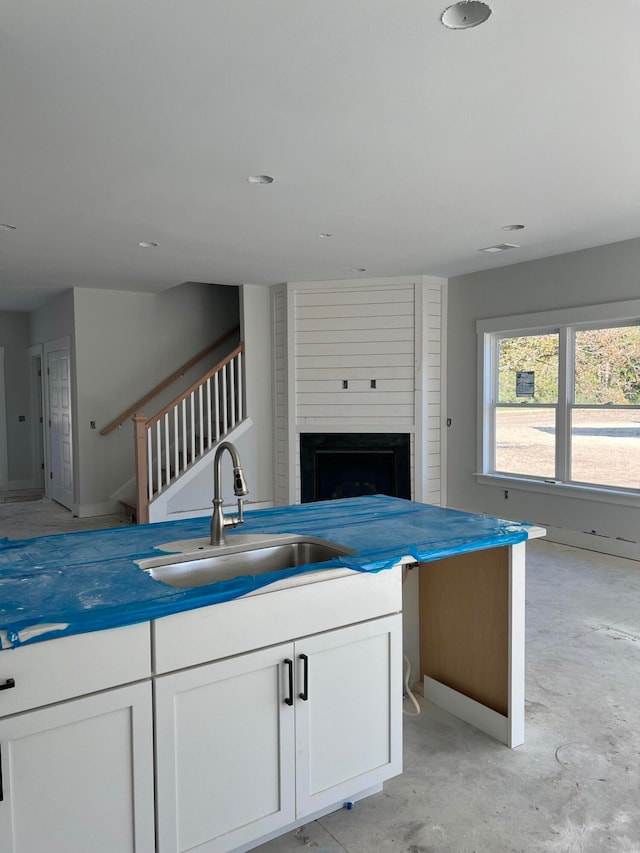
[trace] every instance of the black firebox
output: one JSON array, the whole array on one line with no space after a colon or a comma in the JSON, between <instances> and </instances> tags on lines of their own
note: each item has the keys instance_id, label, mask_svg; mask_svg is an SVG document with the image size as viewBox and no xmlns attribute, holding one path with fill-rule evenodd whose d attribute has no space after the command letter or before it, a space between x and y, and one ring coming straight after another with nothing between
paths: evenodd
<instances>
[{"instance_id":1,"label":"black firebox","mask_svg":"<svg viewBox=\"0 0 640 853\"><path fill-rule=\"evenodd\" d=\"M301 459L301 498L303 503L320 500L328 500L374 494L381 494L410 499L410 435L401 433L302 433L300 437Z\"/></svg>"}]
</instances>

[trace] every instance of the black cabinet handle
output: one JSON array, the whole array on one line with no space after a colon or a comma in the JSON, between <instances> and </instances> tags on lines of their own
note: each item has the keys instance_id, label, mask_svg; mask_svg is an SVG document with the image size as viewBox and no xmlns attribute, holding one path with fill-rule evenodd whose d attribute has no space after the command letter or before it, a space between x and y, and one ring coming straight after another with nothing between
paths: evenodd
<instances>
[{"instance_id":1,"label":"black cabinet handle","mask_svg":"<svg viewBox=\"0 0 640 853\"><path fill-rule=\"evenodd\" d=\"M284 663L288 666L288 695L284 701L286 705L292 706L294 701L293 696L293 661L290 659L285 659Z\"/></svg>"},{"instance_id":2,"label":"black cabinet handle","mask_svg":"<svg viewBox=\"0 0 640 853\"><path fill-rule=\"evenodd\" d=\"M303 691L299 694L299 698L304 701L308 701L308 656L305 654L300 654L299 657L303 662Z\"/></svg>"},{"instance_id":3,"label":"black cabinet handle","mask_svg":"<svg viewBox=\"0 0 640 853\"><path fill-rule=\"evenodd\" d=\"M1 750L0 752L0 802L3 802L4 798L3 784L2 773L2 759Z\"/></svg>"},{"instance_id":4,"label":"black cabinet handle","mask_svg":"<svg viewBox=\"0 0 640 853\"><path fill-rule=\"evenodd\" d=\"M4 683L0 684L0 691L5 690L7 690L15 687L15 680L12 678L7 678Z\"/></svg>"}]
</instances>

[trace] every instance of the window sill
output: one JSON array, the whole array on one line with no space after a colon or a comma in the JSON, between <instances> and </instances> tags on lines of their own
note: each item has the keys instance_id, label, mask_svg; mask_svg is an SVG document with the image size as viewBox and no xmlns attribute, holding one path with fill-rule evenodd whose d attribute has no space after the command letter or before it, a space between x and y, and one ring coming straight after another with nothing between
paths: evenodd
<instances>
[{"instance_id":1,"label":"window sill","mask_svg":"<svg viewBox=\"0 0 640 853\"><path fill-rule=\"evenodd\" d=\"M498 474L475 473L477 484L488 485L505 489L514 489L573 498L614 504L633 507L640 507L640 493L636 493L605 488L535 480Z\"/></svg>"}]
</instances>

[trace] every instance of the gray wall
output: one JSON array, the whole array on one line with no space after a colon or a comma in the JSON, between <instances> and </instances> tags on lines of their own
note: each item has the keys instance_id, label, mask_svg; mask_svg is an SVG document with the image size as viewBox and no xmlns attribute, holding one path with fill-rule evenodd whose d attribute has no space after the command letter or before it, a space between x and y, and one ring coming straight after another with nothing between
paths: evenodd
<instances>
[{"instance_id":1,"label":"gray wall","mask_svg":"<svg viewBox=\"0 0 640 853\"><path fill-rule=\"evenodd\" d=\"M73 292L71 289L64 292L30 314L30 341L32 345L41 344L67 336L71 337L71 344L73 349L74 321L74 305Z\"/></svg>"},{"instance_id":2,"label":"gray wall","mask_svg":"<svg viewBox=\"0 0 640 853\"><path fill-rule=\"evenodd\" d=\"M604 536L638 541L638 509L596 501L559 497L509 489L509 499L505 501L502 488L477 484L473 475L476 470L477 379L476 320L524 313L582 306L640 298L640 240L633 240L449 279L447 366L447 416L452 419L452 426L447 430L448 504L454 507L581 532L595 530Z\"/></svg>"},{"instance_id":3,"label":"gray wall","mask_svg":"<svg viewBox=\"0 0 640 853\"><path fill-rule=\"evenodd\" d=\"M29 317L28 313L10 312L0 312L0 345L5 351L5 396L7 435L8 479L11 488L19 488L30 484L33 473L33 465L31 443L31 413L29 371L27 351L29 346ZM25 415L25 421L18 420L21 415Z\"/></svg>"},{"instance_id":4,"label":"gray wall","mask_svg":"<svg viewBox=\"0 0 640 853\"><path fill-rule=\"evenodd\" d=\"M239 451L249 490L246 506L247 510L273 505L273 399L272 386L270 288L262 286L245 284L240 287L241 337L245 344L244 370L247 413L252 426L234 437L233 441ZM168 516L198 509L204 514L211 514L213 491L213 460L209 459L209 465L202 465L199 472L182 492L177 492L167 503ZM235 504L232 487L233 480L229 455L225 453L222 458L222 484L225 503Z\"/></svg>"},{"instance_id":5,"label":"gray wall","mask_svg":"<svg viewBox=\"0 0 640 853\"><path fill-rule=\"evenodd\" d=\"M79 515L94 515L109 511L109 503L117 491L133 474L133 428L130 420L106 437L100 435L100 430L192 357L239 323L239 290L235 287L187 283L160 294L135 293L101 290L79 289L74 290L77 401L75 441L79 456L77 502ZM194 374L175 384L160 398L143 407L144 415L151 416L212 364L233 347L233 342L227 342L222 350L194 368ZM90 421L96 421L96 430L91 429Z\"/></svg>"},{"instance_id":6,"label":"gray wall","mask_svg":"<svg viewBox=\"0 0 640 853\"><path fill-rule=\"evenodd\" d=\"M133 433L130 421L107 437L100 436L100 430L197 353L240 322L239 288L193 283L187 283L160 294L134 293L108 290L74 289L65 292L29 315L30 334L25 346L24 372L28 370L26 354L27 343L46 347L51 341L68 336L71 344L74 465L74 512L83 517L111 512L117 505L114 495L133 475ZM228 341L143 410L150 417L231 348L235 342ZM96 429L91 429L91 421L96 421Z\"/></svg>"}]
</instances>

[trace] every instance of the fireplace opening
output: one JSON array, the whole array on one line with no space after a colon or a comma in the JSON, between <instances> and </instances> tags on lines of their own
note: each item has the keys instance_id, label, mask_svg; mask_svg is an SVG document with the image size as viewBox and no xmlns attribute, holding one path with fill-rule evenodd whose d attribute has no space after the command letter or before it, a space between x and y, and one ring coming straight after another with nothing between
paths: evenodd
<instances>
[{"instance_id":1,"label":"fireplace opening","mask_svg":"<svg viewBox=\"0 0 640 853\"><path fill-rule=\"evenodd\" d=\"M381 494L410 499L410 435L398 433L330 433L322 434L304 433L300 435L301 471L301 502L328 500L374 494Z\"/></svg>"}]
</instances>

